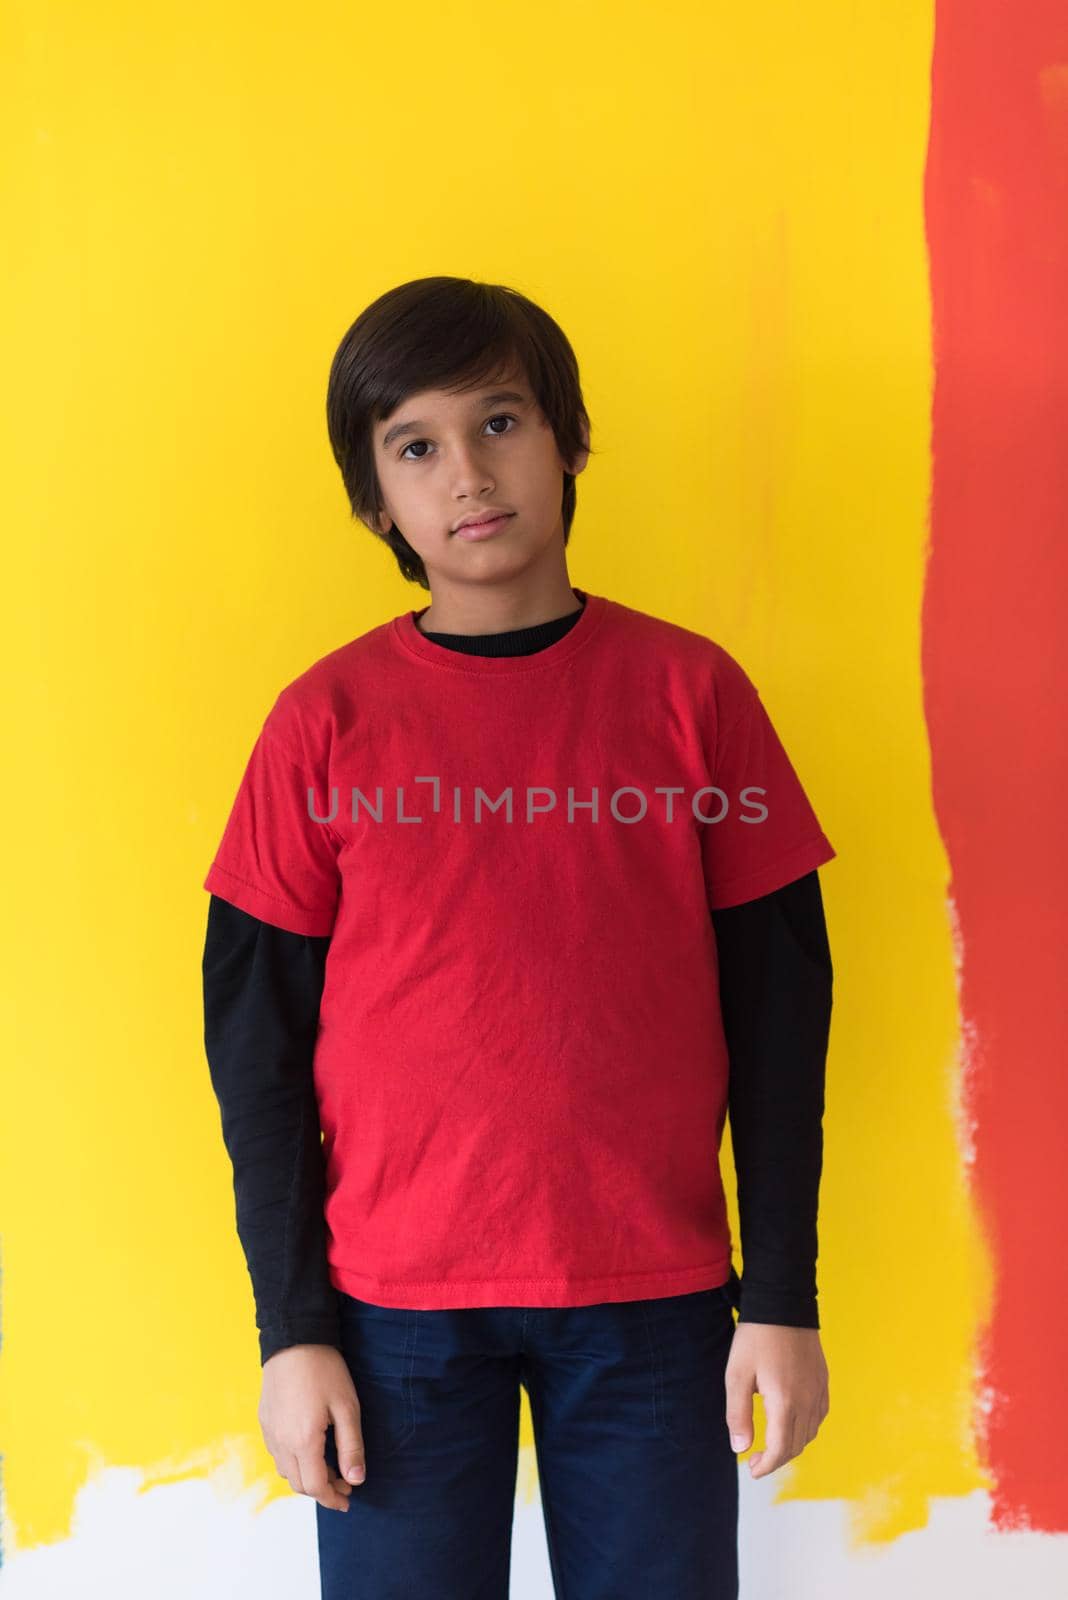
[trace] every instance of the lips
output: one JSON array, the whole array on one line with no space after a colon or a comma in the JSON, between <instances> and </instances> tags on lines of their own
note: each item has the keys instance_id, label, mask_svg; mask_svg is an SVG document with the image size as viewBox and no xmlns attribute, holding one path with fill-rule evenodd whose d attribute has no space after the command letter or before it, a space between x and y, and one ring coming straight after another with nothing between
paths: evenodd
<instances>
[{"instance_id":1,"label":"lips","mask_svg":"<svg viewBox=\"0 0 1068 1600\"><path fill-rule=\"evenodd\" d=\"M453 527L453 533L458 532L462 527L473 526L493 520L512 515L503 508L488 507L485 511L463 519Z\"/></svg>"},{"instance_id":2,"label":"lips","mask_svg":"<svg viewBox=\"0 0 1068 1600\"><path fill-rule=\"evenodd\" d=\"M455 536L468 541L472 541L491 537L504 528L514 515L514 513L507 513L464 524L455 530Z\"/></svg>"}]
</instances>

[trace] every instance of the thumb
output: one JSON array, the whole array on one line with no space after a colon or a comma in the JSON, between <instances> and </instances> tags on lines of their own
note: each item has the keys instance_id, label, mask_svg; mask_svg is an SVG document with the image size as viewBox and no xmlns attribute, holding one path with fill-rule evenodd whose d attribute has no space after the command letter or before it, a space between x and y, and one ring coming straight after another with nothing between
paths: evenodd
<instances>
[{"instance_id":1,"label":"thumb","mask_svg":"<svg viewBox=\"0 0 1068 1600\"><path fill-rule=\"evenodd\" d=\"M340 1475L349 1482L363 1482L366 1475L365 1455L358 1401L337 1408L333 1415L334 1429Z\"/></svg>"},{"instance_id":2,"label":"thumb","mask_svg":"<svg viewBox=\"0 0 1068 1600\"><path fill-rule=\"evenodd\" d=\"M752 1394L736 1388L728 1390L726 1416L732 1450L736 1453L741 1453L750 1448L753 1441Z\"/></svg>"}]
</instances>

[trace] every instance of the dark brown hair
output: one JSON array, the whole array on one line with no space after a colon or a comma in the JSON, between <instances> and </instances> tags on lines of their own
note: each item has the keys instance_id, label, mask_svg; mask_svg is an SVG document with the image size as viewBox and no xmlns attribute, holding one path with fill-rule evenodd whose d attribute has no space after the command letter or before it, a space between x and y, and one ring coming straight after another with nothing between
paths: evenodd
<instances>
[{"instance_id":1,"label":"dark brown hair","mask_svg":"<svg viewBox=\"0 0 1068 1600\"><path fill-rule=\"evenodd\" d=\"M432 387L462 392L482 386L500 371L522 370L553 433L562 459L569 462L585 448L581 425L590 426L581 391L577 358L561 328L544 310L512 288L455 277L437 276L412 280L387 291L365 309L347 331L334 356L329 375L326 408L330 443L343 478L353 515L389 546L404 577L430 590L424 563L393 523L385 536L375 521L384 509L374 459L372 425L391 415L407 396ZM576 506L576 476L564 471L562 507L565 546Z\"/></svg>"}]
</instances>

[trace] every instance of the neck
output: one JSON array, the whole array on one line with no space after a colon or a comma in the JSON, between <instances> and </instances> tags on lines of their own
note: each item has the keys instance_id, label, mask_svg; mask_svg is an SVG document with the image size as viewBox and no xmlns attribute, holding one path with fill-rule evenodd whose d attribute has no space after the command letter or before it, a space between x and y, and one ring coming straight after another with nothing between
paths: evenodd
<instances>
[{"instance_id":1,"label":"neck","mask_svg":"<svg viewBox=\"0 0 1068 1600\"><path fill-rule=\"evenodd\" d=\"M418 617L417 624L421 631L473 636L532 628L580 610L581 604L564 572L559 581L517 591L468 589L461 592L434 596L431 605Z\"/></svg>"}]
</instances>

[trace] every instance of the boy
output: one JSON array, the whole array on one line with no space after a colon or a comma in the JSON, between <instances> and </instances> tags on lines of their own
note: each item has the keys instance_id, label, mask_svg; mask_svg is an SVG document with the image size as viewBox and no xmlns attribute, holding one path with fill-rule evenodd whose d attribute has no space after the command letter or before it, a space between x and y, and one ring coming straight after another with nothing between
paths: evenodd
<instances>
[{"instance_id":1,"label":"boy","mask_svg":"<svg viewBox=\"0 0 1068 1600\"><path fill-rule=\"evenodd\" d=\"M264 1376L259 1418L280 1474L315 1501L323 1599L419 1595L420 1600L507 1596L521 1384L530 1398L553 1583L569 1599L731 1600L738 1594L736 1453L752 1443L752 1394L765 1395L769 1442L750 1470L762 1477L804 1449L829 1409L816 1309L816 1214L832 973L816 869L835 856L744 669L706 637L571 586L565 555L590 434L573 351L552 318L513 290L454 278L404 283L369 306L344 337L330 372L327 425L353 510L432 599L326 655L280 692L259 734L205 887L212 893L204 961L206 1048L234 1172L238 1228L254 1286ZM729 1108L737 1174L745 1280L735 1274L717 1152Z\"/></svg>"}]
</instances>

